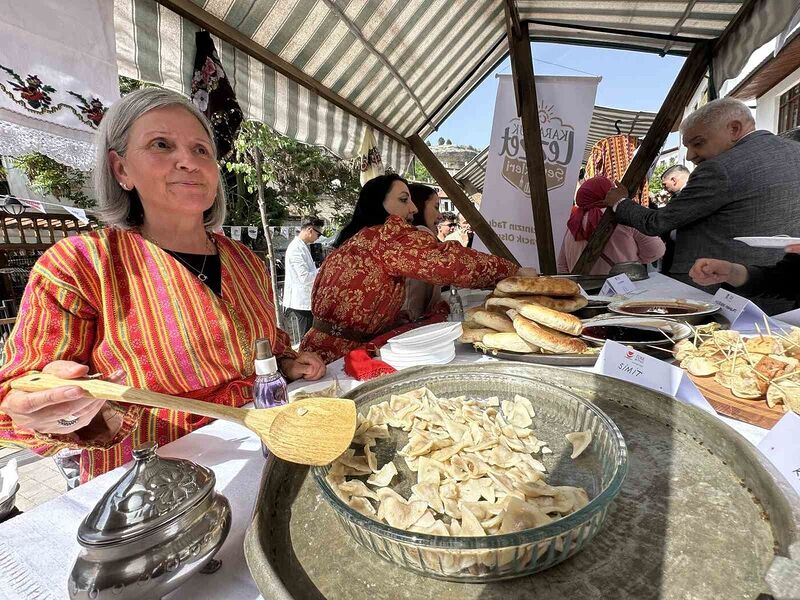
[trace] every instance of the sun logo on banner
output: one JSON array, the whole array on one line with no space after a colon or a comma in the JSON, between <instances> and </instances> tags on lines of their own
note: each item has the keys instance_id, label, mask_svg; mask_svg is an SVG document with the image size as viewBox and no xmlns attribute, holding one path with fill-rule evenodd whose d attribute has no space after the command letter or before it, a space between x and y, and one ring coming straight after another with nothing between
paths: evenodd
<instances>
[{"instance_id":1,"label":"sun logo on banner","mask_svg":"<svg viewBox=\"0 0 800 600\"><path fill-rule=\"evenodd\" d=\"M560 187L565 184L567 168L573 157L575 140L574 127L563 122L561 118L555 115L555 106L539 104L539 116L547 186L548 190ZM503 157L502 174L503 178L526 195L530 195L528 172L521 122L516 116L510 121L504 131L502 141L503 145L500 153Z\"/></svg>"}]
</instances>

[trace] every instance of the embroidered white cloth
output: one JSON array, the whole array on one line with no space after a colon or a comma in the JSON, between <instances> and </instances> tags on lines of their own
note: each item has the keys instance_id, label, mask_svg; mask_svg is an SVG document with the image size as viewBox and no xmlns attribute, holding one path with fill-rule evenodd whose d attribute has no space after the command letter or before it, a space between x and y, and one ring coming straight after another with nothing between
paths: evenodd
<instances>
[{"instance_id":1,"label":"embroidered white cloth","mask_svg":"<svg viewBox=\"0 0 800 600\"><path fill-rule=\"evenodd\" d=\"M0 0L0 130L0 155L16 156L37 151L63 163L84 170L89 170L94 162L93 135L107 107L119 97L113 15L114 3L106 0L38 0L34 1Z\"/></svg>"}]
</instances>

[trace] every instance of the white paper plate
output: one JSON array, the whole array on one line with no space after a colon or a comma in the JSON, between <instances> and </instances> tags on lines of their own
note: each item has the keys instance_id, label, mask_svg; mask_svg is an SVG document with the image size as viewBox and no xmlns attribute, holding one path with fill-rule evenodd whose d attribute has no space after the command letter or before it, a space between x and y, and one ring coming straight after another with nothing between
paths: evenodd
<instances>
[{"instance_id":1,"label":"white paper plate","mask_svg":"<svg viewBox=\"0 0 800 600\"><path fill-rule=\"evenodd\" d=\"M789 245L800 244L800 238L780 235L779 236L747 237L736 237L732 239L745 243L749 246L759 248L782 249Z\"/></svg>"},{"instance_id":2,"label":"white paper plate","mask_svg":"<svg viewBox=\"0 0 800 600\"><path fill-rule=\"evenodd\" d=\"M461 336L462 330L462 326L460 322L445 322L443 323L437 323L420 327L394 337L388 340L388 344L393 347L397 345L409 347L420 346L427 346L434 343L443 342L447 340L454 340Z\"/></svg>"},{"instance_id":3,"label":"white paper plate","mask_svg":"<svg viewBox=\"0 0 800 600\"><path fill-rule=\"evenodd\" d=\"M380 352L382 360L397 369L407 368L413 366L446 364L452 361L455 357L455 345L451 343L450 347L434 353L426 352L415 355L398 355L385 346L381 348Z\"/></svg>"}]
</instances>

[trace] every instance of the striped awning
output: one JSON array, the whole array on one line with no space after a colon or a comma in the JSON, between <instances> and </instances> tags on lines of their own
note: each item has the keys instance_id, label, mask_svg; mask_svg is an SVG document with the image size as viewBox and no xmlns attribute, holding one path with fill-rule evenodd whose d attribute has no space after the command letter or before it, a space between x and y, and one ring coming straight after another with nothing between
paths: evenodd
<instances>
[{"instance_id":1,"label":"striped awning","mask_svg":"<svg viewBox=\"0 0 800 600\"><path fill-rule=\"evenodd\" d=\"M119 73L185 92L189 91L194 53L194 34L199 27L170 9L195 11L198 6L325 88L386 126L401 139L416 134L427 137L508 53L504 15L505 0L157 0L114 0ZM746 0L516 0L520 17L529 21L532 40L610 46L665 53L687 54L694 42L719 37ZM305 142L326 146L341 156L355 156L366 124L308 88L228 44L215 39L223 63L247 118L263 121L279 132ZM407 145L377 130L376 136L385 164L404 170L412 154ZM774 7L791 1L755 0L755 11L761 20L779 21L785 12ZM759 47L770 28L752 29L736 50Z\"/></svg>"},{"instance_id":2,"label":"striped awning","mask_svg":"<svg viewBox=\"0 0 800 600\"><path fill-rule=\"evenodd\" d=\"M594 106L587 141L584 151L584 163L587 158L594 144L602 138L617 134L617 125L621 133L632 135L643 139L653 122L657 113L642 111L636 111L599 106ZM478 154L454 175L454 179L464 187L468 193L477 191L482 193L485 180L488 151L488 146Z\"/></svg>"}]
</instances>

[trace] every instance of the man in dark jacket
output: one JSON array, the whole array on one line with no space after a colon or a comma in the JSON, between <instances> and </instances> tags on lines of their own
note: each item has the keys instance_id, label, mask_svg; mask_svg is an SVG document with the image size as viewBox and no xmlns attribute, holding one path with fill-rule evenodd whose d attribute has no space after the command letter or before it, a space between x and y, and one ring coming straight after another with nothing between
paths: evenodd
<instances>
[{"instance_id":1,"label":"man in dark jacket","mask_svg":"<svg viewBox=\"0 0 800 600\"><path fill-rule=\"evenodd\" d=\"M621 185L609 191L605 203L614 208L618 223L631 226L648 235L660 235L676 229L675 253L669 275L688 283L692 281L687 273L699 257L717 258L744 264L773 264L780 259L780 251L750 247L732 238L740 236L770 236L784 234L800 238L800 144L782 139L767 131L756 131L752 115L746 105L736 99L724 98L710 102L687 117L681 125L683 142L687 149L687 159L697 165L684 188L662 209L653 212L627 199L628 193ZM753 298L766 312L773 314L791 308L786 302L760 298ZM716 292L716 286L707 291Z\"/></svg>"}]
</instances>

